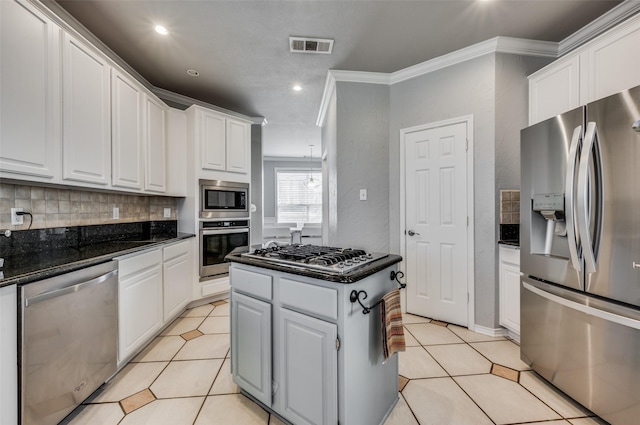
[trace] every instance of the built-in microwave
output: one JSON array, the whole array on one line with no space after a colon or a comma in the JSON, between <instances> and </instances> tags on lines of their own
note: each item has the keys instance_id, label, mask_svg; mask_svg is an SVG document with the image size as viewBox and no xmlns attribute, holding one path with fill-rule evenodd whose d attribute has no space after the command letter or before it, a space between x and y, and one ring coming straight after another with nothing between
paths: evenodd
<instances>
[{"instance_id":1,"label":"built-in microwave","mask_svg":"<svg viewBox=\"0 0 640 425\"><path fill-rule=\"evenodd\" d=\"M217 180L200 180L200 218L205 219L234 218L249 218L250 214L249 205L249 184L245 183L221 181Z\"/></svg>"}]
</instances>

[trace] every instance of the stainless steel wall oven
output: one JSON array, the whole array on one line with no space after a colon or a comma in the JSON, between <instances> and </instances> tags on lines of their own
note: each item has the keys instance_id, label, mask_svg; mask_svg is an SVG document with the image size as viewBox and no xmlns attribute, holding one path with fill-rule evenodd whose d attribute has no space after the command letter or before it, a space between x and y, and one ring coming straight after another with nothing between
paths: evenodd
<instances>
[{"instance_id":1,"label":"stainless steel wall oven","mask_svg":"<svg viewBox=\"0 0 640 425\"><path fill-rule=\"evenodd\" d=\"M201 280L207 279L215 276L228 274L229 270L229 263L223 259L230 253L241 253L249 251L249 219L230 219L228 220L221 220L201 221L199 234L200 238L200 274Z\"/></svg>"}]
</instances>

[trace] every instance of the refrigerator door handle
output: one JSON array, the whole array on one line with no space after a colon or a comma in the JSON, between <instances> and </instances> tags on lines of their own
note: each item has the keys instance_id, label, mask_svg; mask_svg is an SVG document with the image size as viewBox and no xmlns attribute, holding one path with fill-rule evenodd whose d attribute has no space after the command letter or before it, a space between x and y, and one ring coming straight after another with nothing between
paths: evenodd
<instances>
[{"instance_id":1,"label":"refrigerator door handle","mask_svg":"<svg viewBox=\"0 0 640 425\"><path fill-rule=\"evenodd\" d=\"M578 271L582 269L578 254L578 245L579 239L576 233L575 218L575 190L576 166L578 162L578 148L581 142L582 126L579 126L574 129L567 160L568 162L567 167L565 187L565 214L567 237L570 255L571 263L574 269Z\"/></svg>"},{"instance_id":2,"label":"refrigerator door handle","mask_svg":"<svg viewBox=\"0 0 640 425\"><path fill-rule=\"evenodd\" d=\"M527 290L539 296L574 310L576 310L588 315L596 317L628 327L640 330L640 321L626 315L621 311L617 314L612 312L592 307L585 303L585 304L568 299L546 291L530 284L522 280L522 287Z\"/></svg>"},{"instance_id":3,"label":"refrigerator door handle","mask_svg":"<svg viewBox=\"0 0 640 425\"><path fill-rule=\"evenodd\" d=\"M585 263L585 269L587 273L593 273L597 271L597 245L600 239L599 234L601 227L603 209L601 205L602 199L602 169L597 128L595 122L589 122L585 133L578 173L577 206L578 233L581 241L582 253ZM593 237L590 230L591 217L593 213L597 221ZM590 176L590 165L593 161L595 173L593 182ZM595 186L595 200L591 196L591 186Z\"/></svg>"}]
</instances>

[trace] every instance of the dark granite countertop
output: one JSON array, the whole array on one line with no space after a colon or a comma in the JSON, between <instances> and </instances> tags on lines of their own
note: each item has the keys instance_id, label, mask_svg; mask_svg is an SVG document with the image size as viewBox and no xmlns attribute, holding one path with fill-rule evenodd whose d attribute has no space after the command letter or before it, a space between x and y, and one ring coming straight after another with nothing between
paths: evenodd
<instances>
[{"instance_id":1,"label":"dark granite countertop","mask_svg":"<svg viewBox=\"0 0 640 425\"><path fill-rule=\"evenodd\" d=\"M275 263L271 263L248 257L244 257L238 254L230 254L225 257L226 260L234 262L264 268L302 276L314 278L332 282L348 284L354 283L388 267L402 261L402 257L398 255L390 254L386 257L377 260L351 272L343 274L330 274L315 270Z\"/></svg>"},{"instance_id":2,"label":"dark granite countertop","mask_svg":"<svg viewBox=\"0 0 640 425\"><path fill-rule=\"evenodd\" d=\"M44 249L28 251L17 249L12 250L5 245L1 256L5 259L0 280L0 287L12 285L20 285L55 276L112 260L117 257L193 237L195 234L181 233L174 231L154 233L124 233L129 239L104 240L103 238L95 236L95 228L91 237L83 239L81 243L72 244L66 243L48 244L41 241L41 245L47 245ZM60 235L60 232L47 232L53 235ZM43 238L44 231L40 231L40 238ZM24 245L29 245L31 241L24 241ZM68 229L65 233L72 233ZM79 233L85 232L82 228Z\"/></svg>"},{"instance_id":3,"label":"dark granite countertop","mask_svg":"<svg viewBox=\"0 0 640 425\"><path fill-rule=\"evenodd\" d=\"M500 244L518 248L520 247L520 243L519 240L499 240L498 243Z\"/></svg>"}]
</instances>

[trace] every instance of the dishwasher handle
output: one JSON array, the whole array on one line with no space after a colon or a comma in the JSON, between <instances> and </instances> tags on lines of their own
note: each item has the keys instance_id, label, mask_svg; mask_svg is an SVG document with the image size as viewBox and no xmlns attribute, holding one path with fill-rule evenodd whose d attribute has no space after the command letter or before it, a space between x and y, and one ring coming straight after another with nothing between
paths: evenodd
<instances>
[{"instance_id":1,"label":"dishwasher handle","mask_svg":"<svg viewBox=\"0 0 640 425\"><path fill-rule=\"evenodd\" d=\"M25 307L28 307L37 303L68 294L70 293L77 292L88 287L94 286L102 283L118 274L118 270L116 269L88 281L79 283L78 284L44 293L25 299Z\"/></svg>"}]
</instances>

